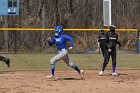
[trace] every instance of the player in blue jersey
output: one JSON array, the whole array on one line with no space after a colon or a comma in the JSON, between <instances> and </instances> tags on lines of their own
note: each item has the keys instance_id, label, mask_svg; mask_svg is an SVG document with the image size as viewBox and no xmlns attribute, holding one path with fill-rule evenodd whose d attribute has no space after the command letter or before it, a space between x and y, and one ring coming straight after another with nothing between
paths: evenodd
<instances>
[{"instance_id":1,"label":"player in blue jersey","mask_svg":"<svg viewBox=\"0 0 140 93\"><path fill-rule=\"evenodd\" d=\"M73 49L73 42L74 44L73 38L65 34L64 35L63 28L60 26L56 26L54 31L55 33L54 37L53 38L49 37L48 40L49 45L52 46L53 44L57 44L56 45L58 52L59 53L50 60L51 74L51 75L46 77L50 78L54 78L55 74L54 76L55 68L55 63L58 61L62 60L69 66L74 69L80 74L82 78L84 77L84 73L83 70L81 70L69 59L68 52L69 51ZM67 43L68 40L70 42L70 46L67 50L66 42Z\"/></svg>"}]
</instances>

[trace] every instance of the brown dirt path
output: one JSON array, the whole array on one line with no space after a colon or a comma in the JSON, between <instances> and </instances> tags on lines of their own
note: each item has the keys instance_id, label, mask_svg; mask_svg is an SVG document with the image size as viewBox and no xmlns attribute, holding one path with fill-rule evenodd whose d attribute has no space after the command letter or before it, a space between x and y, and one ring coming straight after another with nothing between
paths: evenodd
<instances>
[{"instance_id":1,"label":"brown dirt path","mask_svg":"<svg viewBox=\"0 0 140 93\"><path fill-rule=\"evenodd\" d=\"M120 70L119 73L120 75L116 77L110 75L110 71L106 71L105 75L103 76L98 76L98 70L92 70L88 71L85 71L85 77L84 81L75 71L56 71L56 80L50 80L44 77L50 73L47 71L37 71L11 72L5 72L0 74L0 93L140 93L140 70Z\"/></svg>"}]
</instances>

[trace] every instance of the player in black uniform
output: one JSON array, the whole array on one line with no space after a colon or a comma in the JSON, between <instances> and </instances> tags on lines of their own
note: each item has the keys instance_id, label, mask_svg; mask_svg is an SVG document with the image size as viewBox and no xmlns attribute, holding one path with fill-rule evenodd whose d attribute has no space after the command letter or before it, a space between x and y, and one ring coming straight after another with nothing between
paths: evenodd
<instances>
[{"instance_id":1,"label":"player in black uniform","mask_svg":"<svg viewBox=\"0 0 140 93\"><path fill-rule=\"evenodd\" d=\"M104 56L104 61L101 72L100 71L99 75L103 75L105 69L109 61L110 55L112 59L112 74L113 76L117 76L118 75L115 70L116 70L116 45L118 44L120 49L121 45L121 44L118 40L118 36L115 32L115 26L111 25L113 26L110 26L110 30L107 35L107 39L108 37L107 41L106 48Z\"/></svg>"},{"instance_id":2,"label":"player in black uniform","mask_svg":"<svg viewBox=\"0 0 140 93\"><path fill-rule=\"evenodd\" d=\"M107 42L107 35L105 31L103 30L102 29L99 33L98 40L98 47L102 49L101 50L104 58L106 44Z\"/></svg>"},{"instance_id":3,"label":"player in black uniform","mask_svg":"<svg viewBox=\"0 0 140 93\"><path fill-rule=\"evenodd\" d=\"M6 63L9 68L10 65L10 59L2 56L0 54L0 61L2 61Z\"/></svg>"}]
</instances>

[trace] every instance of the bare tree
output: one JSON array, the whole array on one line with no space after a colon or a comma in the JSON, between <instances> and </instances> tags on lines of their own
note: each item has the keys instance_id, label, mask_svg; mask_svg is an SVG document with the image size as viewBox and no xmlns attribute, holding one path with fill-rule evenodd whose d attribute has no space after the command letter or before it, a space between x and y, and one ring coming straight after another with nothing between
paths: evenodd
<instances>
[{"instance_id":1,"label":"bare tree","mask_svg":"<svg viewBox=\"0 0 140 93\"><path fill-rule=\"evenodd\" d=\"M19 16L9 17L1 17L0 23L0 27L12 27L31 28L33 27L38 28L52 28L57 25L61 25L65 28L104 28L103 23L103 4L102 0L20 0L20 14ZM139 24L140 18L139 19L140 14L139 10L140 8L140 0L112 0L112 23L118 28L136 28L140 29L140 22ZM46 41L47 37L52 36L53 32L51 31L20 31L16 33L17 35L16 39L17 47L17 51L22 52L30 51L31 52L41 52L45 50L49 50L47 52L54 48L49 48ZM98 32L88 32L84 31L86 32L65 32L73 36L75 40L75 51L81 51L85 49L96 49L97 47L97 40ZM128 32L124 33L119 33L120 37L124 37L120 39L123 44L124 48L129 49L136 48L136 44L137 44L135 36L136 36L136 33L131 33L131 34ZM3 37L0 37L3 42L2 42L7 50L8 48L12 51L14 50L15 38L14 39L15 33L14 31L3 31Z\"/></svg>"}]
</instances>

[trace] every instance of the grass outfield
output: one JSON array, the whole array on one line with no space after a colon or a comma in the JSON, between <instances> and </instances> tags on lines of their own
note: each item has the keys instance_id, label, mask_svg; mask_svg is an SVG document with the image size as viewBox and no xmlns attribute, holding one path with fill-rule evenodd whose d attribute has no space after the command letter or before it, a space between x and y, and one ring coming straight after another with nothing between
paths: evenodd
<instances>
[{"instance_id":1,"label":"grass outfield","mask_svg":"<svg viewBox=\"0 0 140 93\"><path fill-rule=\"evenodd\" d=\"M0 71L21 71L40 70L50 70L49 64L49 60L55 55L52 54L4 54L1 56L5 56L10 58L11 60L11 67L9 68L8 69L4 62L0 62ZM70 54L70 59L82 69L89 70L96 69L100 69L102 64L103 58L101 54ZM117 59L117 69L140 69L140 55L136 54L118 54ZM67 66L66 65L64 62L60 61L61 62L56 63L56 70L73 70ZM110 60L108 67L107 65L107 69L111 69L111 62Z\"/></svg>"}]
</instances>

